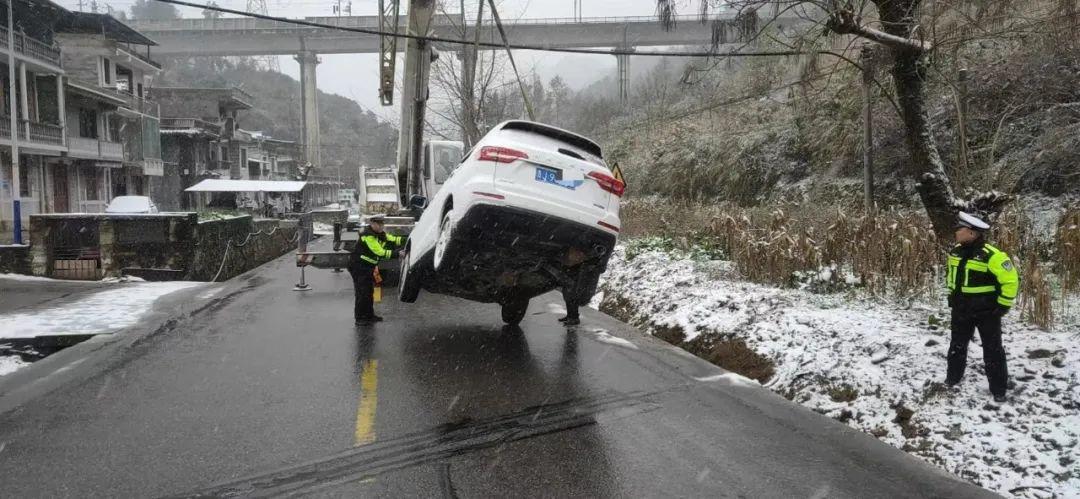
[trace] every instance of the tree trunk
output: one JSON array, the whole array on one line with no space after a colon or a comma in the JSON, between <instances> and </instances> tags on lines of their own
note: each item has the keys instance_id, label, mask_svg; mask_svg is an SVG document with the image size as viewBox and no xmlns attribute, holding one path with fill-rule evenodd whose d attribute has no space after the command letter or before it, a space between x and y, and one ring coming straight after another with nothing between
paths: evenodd
<instances>
[{"instance_id":1,"label":"tree trunk","mask_svg":"<svg viewBox=\"0 0 1080 499\"><path fill-rule=\"evenodd\" d=\"M927 112L924 83L925 69L921 63L922 53L903 50L894 50L893 76L900 108L905 126L918 192L935 231L940 238L950 238L954 224L955 210L954 194L934 137Z\"/></svg>"}]
</instances>

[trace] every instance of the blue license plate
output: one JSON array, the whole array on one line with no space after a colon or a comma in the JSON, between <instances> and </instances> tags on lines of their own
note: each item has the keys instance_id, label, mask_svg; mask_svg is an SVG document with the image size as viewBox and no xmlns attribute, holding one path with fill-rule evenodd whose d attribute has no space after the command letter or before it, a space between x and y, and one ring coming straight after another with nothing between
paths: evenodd
<instances>
[{"instance_id":1,"label":"blue license plate","mask_svg":"<svg viewBox=\"0 0 1080 499\"><path fill-rule=\"evenodd\" d=\"M559 172L545 168L536 168L535 179L536 181L558 185L560 178Z\"/></svg>"}]
</instances>

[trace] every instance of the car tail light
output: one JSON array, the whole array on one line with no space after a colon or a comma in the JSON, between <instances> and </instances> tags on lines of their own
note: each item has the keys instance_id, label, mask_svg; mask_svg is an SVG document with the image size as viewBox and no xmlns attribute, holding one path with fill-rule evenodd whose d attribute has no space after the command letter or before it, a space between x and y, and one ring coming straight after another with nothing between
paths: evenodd
<instances>
[{"instance_id":1,"label":"car tail light","mask_svg":"<svg viewBox=\"0 0 1080 499\"><path fill-rule=\"evenodd\" d=\"M597 181L602 190L612 193L620 198L623 195L625 190L625 183L608 174L600 172L591 172L587 175Z\"/></svg>"},{"instance_id":2,"label":"car tail light","mask_svg":"<svg viewBox=\"0 0 1080 499\"><path fill-rule=\"evenodd\" d=\"M511 163L520 159L528 159L528 155L521 151L509 148L496 146L485 146L480 149L478 161L491 161L501 163Z\"/></svg>"}]
</instances>

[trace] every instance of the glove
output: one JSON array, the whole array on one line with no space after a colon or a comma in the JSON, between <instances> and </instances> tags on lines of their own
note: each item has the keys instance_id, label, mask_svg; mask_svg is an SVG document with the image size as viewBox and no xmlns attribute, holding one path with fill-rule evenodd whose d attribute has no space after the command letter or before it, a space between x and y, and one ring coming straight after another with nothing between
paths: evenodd
<instances>
[{"instance_id":1,"label":"glove","mask_svg":"<svg viewBox=\"0 0 1080 499\"><path fill-rule=\"evenodd\" d=\"M1000 318L1004 316L1009 312L1010 308L1005 306L998 305L995 310L994 312L995 316Z\"/></svg>"}]
</instances>

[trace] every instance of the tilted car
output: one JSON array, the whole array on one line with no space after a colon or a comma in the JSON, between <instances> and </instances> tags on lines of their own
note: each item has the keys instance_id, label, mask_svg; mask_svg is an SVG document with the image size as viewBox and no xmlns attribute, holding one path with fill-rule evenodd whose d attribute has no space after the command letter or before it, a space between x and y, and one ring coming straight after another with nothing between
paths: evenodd
<instances>
[{"instance_id":1,"label":"tilted car","mask_svg":"<svg viewBox=\"0 0 1080 499\"><path fill-rule=\"evenodd\" d=\"M503 321L513 325L523 320L530 298L559 288L581 304L595 294L598 279L605 269L620 229L619 206L625 183L615 178L603 160L601 149L595 142L568 131L529 121L507 121L495 127L468 152L439 191L431 198L414 228L401 261L400 300L413 303L421 290L501 305Z\"/></svg>"}]
</instances>

